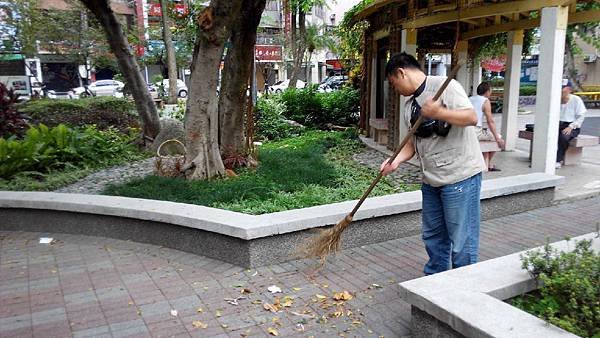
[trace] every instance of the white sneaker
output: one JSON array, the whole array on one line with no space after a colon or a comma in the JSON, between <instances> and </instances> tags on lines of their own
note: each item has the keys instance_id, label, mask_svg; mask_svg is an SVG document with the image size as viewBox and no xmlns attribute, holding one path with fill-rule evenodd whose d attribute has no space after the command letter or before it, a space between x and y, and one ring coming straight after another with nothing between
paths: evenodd
<instances>
[{"instance_id":1,"label":"white sneaker","mask_svg":"<svg viewBox=\"0 0 600 338\"><path fill-rule=\"evenodd\" d=\"M562 166L563 165L559 162L556 162L555 165L555 169L560 169Z\"/></svg>"}]
</instances>

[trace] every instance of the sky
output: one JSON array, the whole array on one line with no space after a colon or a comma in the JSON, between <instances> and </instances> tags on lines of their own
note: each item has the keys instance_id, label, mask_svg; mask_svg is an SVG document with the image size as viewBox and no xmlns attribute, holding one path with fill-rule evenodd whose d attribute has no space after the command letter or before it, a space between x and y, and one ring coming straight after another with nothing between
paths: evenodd
<instances>
[{"instance_id":1,"label":"sky","mask_svg":"<svg viewBox=\"0 0 600 338\"><path fill-rule=\"evenodd\" d=\"M328 0L327 3L329 7L329 14L336 13L336 24L339 24L343 18L345 12L352 8L356 4L360 2L360 0Z\"/></svg>"}]
</instances>

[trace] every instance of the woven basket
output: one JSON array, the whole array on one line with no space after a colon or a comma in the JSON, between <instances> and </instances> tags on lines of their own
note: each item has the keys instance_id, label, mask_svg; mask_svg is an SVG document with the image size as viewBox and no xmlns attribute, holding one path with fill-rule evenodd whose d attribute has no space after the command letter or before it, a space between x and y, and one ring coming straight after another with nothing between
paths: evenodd
<instances>
[{"instance_id":1,"label":"woven basket","mask_svg":"<svg viewBox=\"0 0 600 338\"><path fill-rule=\"evenodd\" d=\"M182 168L184 164L187 151L184 144L178 140L174 139L163 141L157 149L155 160L155 175L165 177L179 177L183 176ZM160 152L164 146L171 143L177 144L183 151L183 154L169 155L164 155Z\"/></svg>"}]
</instances>

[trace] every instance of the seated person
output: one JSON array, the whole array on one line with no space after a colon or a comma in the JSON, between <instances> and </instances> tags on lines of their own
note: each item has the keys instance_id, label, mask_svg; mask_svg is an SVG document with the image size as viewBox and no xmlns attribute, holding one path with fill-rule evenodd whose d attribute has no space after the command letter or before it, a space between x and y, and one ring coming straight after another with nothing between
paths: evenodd
<instances>
[{"instance_id":1,"label":"seated person","mask_svg":"<svg viewBox=\"0 0 600 338\"><path fill-rule=\"evenodd\" d=\"M501 136L497 133L495 122L492 115L491 103L489 99L492 91L490 84L486 82L482 82L477 88L477 95L472 96L469 98L476 112L478 120L476 127L477 135L486 165L489 171L501 171L490 163L497 149L494 144L490 144L490 141L495 141L500 149L504 149L505 143ZM483 117L485 114L485 117L488 129L483 127Z\"/></svg>"},{"instance_id":2,"label":"seated person","mask_svg":"<svg viewBox=\"0 0 600 338\"><path fill-rule=\"evenodd\" d=\"M562 88L560 118L558 144L556 163L556 169L560 168L564 163L564 157L569 146L569 142L573 139L578 136L585 117L586 109L583 100L579 97L572 94L572 83L566 79L563 79L563 84Z\"/></svg>"}]
</instances>

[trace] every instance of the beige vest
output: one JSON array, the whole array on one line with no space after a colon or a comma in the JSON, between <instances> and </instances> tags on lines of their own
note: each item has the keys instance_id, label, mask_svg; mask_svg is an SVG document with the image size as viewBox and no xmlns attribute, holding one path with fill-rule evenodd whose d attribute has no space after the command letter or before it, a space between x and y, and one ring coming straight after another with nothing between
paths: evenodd
<instances>
[{"instance_id":1,"label":"beige vest","mask_svg":"<svg viewBox=\"0 0 600 338\"><path fill-rule=\"evenodd\" d=\"M423 182L434 187L438 187L459 182L484 171L485 165L474 126L460 127L453 125L448 135L444 137L436 135L426 138L413 137L413 140L423 173ZM448 109L455 110L473 107L462 86L457 81L452 80L440 99ZM427 98L433 97L446 78L435 76L428 76L424 91L416 100L422 106ZM412 97L406 103L403 122L410 127Z\"/></svg>"}]
</instances>

